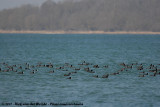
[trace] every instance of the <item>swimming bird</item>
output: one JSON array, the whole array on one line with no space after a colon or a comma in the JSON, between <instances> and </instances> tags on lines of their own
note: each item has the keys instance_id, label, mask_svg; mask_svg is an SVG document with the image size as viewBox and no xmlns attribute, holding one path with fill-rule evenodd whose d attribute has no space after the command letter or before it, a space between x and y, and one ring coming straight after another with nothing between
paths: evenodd
<instances>
[{"instance_id":1,"label":"swimming bird","mask_svg":"<svg viewBox=\"0 0 160 107\"><path fill-rule=\"evenodd\" d=\"M22 66L20 66L19 69L22 69Z\"/></svg>"},{"instance_id":2,"label":"swimming bird","mask_svg":"<svg viewBox=\"0 0 160 107\"><path fill-rule=\"evenodd\" d=\"M70 68L74 67L72 66L74 65L70 65Z\"/></svg>"},{"instance_id":3,"label":"swimming bird","mask_svg":"<svg viewBox=\"0 0 160 107\"><path fill-rule=\"evenodd\" d=\"M120 65L125 66L125 63L120 63Z\"/></svg>"},{"instance_id":4,"label":"swimming bird","mask_svg":"<svg viewBox=\"0 0 160 107\"><path fill-rule=\"evenodd\" d=\"M126 68L128 68L132 69L132 66L131 65L127 65Z\"/></svg>"},{"instance_id":5,"label":"swimming bird","mask_svg":"<svg viewBox=\"0 0 160 107\"><path fill-rule=\"evenodd\" d=\"M94 65L93 68L99 68L99 65Z\"/></svg>"},{"instance_id":6,"label":"swimming bird","mask_svg":"<svg viewBox=\"0 0 160 107\"><path fill-rule=\"evenodd\" d=\"M121 68L121 69L117 71L120 72L121 72L125 70L125 68Z\"/></svg>"},{"instance_id":7,"label":"swimming bird","mask_svg":"<svg viewBox=\"0 0 160 107\"><path fill-rule=\"evenodd\" d=\"M145 73L145 71L141 72L138 73Z\"/></svg>"},{"instance_id":8,"label":"swimming bird","mask_svg":"<svg viewBox=\"0 0 160 107\"><path fill-rule=\"evenodd\" d=\"M13 65L13 67L16 67L18 65Z\"/></svg>"},{"instance_id":9,"label":"swimming bird","mask_svg":"<svg viewBox=\"0 0 160 107\"><path fill-rule=\"evenodd\" d=\"M93 77L98 78L98 75L94 75Z\"/></svg>"},{"instance_id":10,"label":"swimming bird","mask_svg":"<svg viewBox=\"0 0 160 107\"><path fill-rule=\"evenodd\" d=\"M146 77L144 75L140 75L137 77Z\"/></svg>"},{"instance_id":11,"label":"swimming bird","mask_svg":"<svg viewBox=\"0 0 160 107\"><path fill-rule=\"evenodd\" d=\"M55 68L58 69L64 69L64 67L57 67L59 68Z\"/></svg>"},{"instance_id":12,"label":"swimming bird","mask_svg":"<svg viewBox=\"0 0 160 107\"><path fill-rule=\"evenodd\" d=\"M92 70L88 70L87 72L92 73L96 73Z\"/></svg>"},{"instance_id":13,"label":"swimming bird","mask_svg":"<svg viewBox=\"0 0 160 107\"><path fill-rule=\"evenodd\" d=\"M65 63L65 65L69 65L69 63Z\"/></svg>"},{"instance_id":14,"label":"swimming bird","mask_svg":"<svg viewBox=\"0 0 160 107\"><path fill-rule=\"evenodd\" d=\"M64 69L66 70L61 70L64 71L68 71L68 69Z\"/></svg>"},{"instance_id":15,"label":"swimming bird","mask_svg":"<svg viewBox=\"0 0 160 107\"><path fill-rule=\"evenodd\" d=\"M69 79L71 79L71 77L66 78Z\"/></svg>"},{"instance_id":16,"label":"swimming bird","mask_svg":"<svg viewBox=\"0 0 160 107\"><path fill-rule=\"evenodd\" d=\"M144 75L148 75L150 73L144 73Z\"/></svg>"},{"instance_id":17,"label":"swimming bird","mask_svg":"<svg viewBox=\"0 0 160 107\"><path fill-rule=\"evenodd\" d=\"M49 71L49 73L54 73L54 69L53 71Z\"/></svg>"},{"instance_id":18,"label":"swimming bird","mask_svg":"<svg viewBox=\"0 0 160 107\"><path fill-rule=\"evenodd\" d=\"M51 65L46 65L46 67L49 67Z\"/></svg>"},{"instance_id":19,"label":"swimming bird","mask_svg":"<svg viewBox=\"0 0 160 107\"><path fill-rule=\"evenodd\" d=\"M80 70L80 68L75 68L75 70Z\"/></svg>"},{"instance_id":20,"label":"swimming bird","mask_svg":"<svg viewBox=\"0 0 160 107\"><path fill-rule=\"evenodd\" d=\"M109 76L109 74L105 74L107 75L103 75L102 78L108 78Z\"/></svg>"},{"instance_id":21,"label":"swimming bird","mask_svg":"<svg viewBox=\"0 0 160 107\"><path fill-rule=\"evenodd\" d=\"M35 74L35 71L32 71L31 74Z\"/></svg>"},{"instance_id":22,"label":"swimming bird","mask_svg":"<svg viewBox=\"0 0 160 107\"><path fill-rule=\"evenodd\" d=\"M108 65L106 65L102 67L107 68L108 68Z\"/></svg>"},{"instance_id":23,"label":"swimming bird","mask_svg":"<svg viewBox=\"0 0 160 107\"><path fill-rule=\"evenodd\" d=\"M116 75L120 73L118 72L116 72L111 74L109 75Z\"/></svg>"},{"instance_id":24,"label":"swimming bird","mask_svg":"<svg viewBox=\"0 0 160 107\"><path fill-rule=\"evenodd\" d=\"M143 65L139 66L138 65L137 70L143 70L143 66L141 66Z\"/></svg>"},{"instance_id":25,"label":"swimming bird","mask_svg":"<svg viewBox=\"0 0 160 107\"><path fill-rule=\"evenodd\" d=\"M74 73L78 73L76 71L74 72L70 72L73 74Z\"/></svg>"},{"instance_id":26,"label":"swimming bird","mask_svg":"<svg viewBox=\"0 0 160 107\"><path fill-rule=\"evenodd\" d=\"M17 74L24 74L23 70L22 72L18 72Z\"/></svg>"},{"instance_id":27,"label":"swimming bird","mask_svg":"<svg viewBox=\"0 0 160 107\"><path fill-rule=\"evenodd\" d=\"M70 73L66 74L63 75L65 76L70 76L72 74Z\"/></svg>"},{"instance_id":28,"label":"swimming bird","mask_svg":"<svg viewBox=\"0 0 160 107\"><path fill-rule=\"evenodd\" d=\"M49 64L49 68L53 68L53 67L52 63L50 66Z\"/></svg>"}]
</instances>

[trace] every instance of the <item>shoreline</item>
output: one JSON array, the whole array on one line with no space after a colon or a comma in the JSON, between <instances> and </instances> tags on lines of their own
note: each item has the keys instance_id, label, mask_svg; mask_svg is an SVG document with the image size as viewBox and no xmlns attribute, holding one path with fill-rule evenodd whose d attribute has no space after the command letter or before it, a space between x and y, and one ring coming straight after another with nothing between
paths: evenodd
<instances>
[{"instance_id":1,"label":"shoreline","mask_svg":"<svg viewBox=\"0 0 160 107\"><path fill-rule=\"evenodd\" d=\"M19 34L160 34L160 32L145 31L113 31L115 32L107 31L108 32L102 31L33 31L27 30L23 31L9 30L0 30L0 34L4 33L5 34L9 33L10 35L10 33Z\"/></svg>"}]
</instances>

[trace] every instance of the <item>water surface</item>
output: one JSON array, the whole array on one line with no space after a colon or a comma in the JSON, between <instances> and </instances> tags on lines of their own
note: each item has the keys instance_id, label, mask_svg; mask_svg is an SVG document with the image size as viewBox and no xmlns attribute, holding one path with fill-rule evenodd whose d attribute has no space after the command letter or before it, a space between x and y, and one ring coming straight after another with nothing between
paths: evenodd
<instances>
[{"instance_id":1,"label":"water surface","mask_svg":"<svg viewBox=\"0 0 160 107\"><path fill-rule=\"evenodd\" d=\"M29 70L23 70L24 74L22 75L16 73L18 72L9 71L11 72L0 72L0 103L7 102L13 103L18 102L43 102L48 103L52 102L59 103L70 102L74 103L79 102L84 104L82 105L88 107L93 106L119 106L129 106L133 107L137 106L142 107L150 107L154 106L156 107L160 106L160 87L159 83L160 79L160 75L152 76L148 75L144 77L138 77L142 71L138 71L136 67L141 64L145 67L143 71L147 72L150 64L154 64L160 70L160 35L108 35L84 34L72 34L54 35L50 34L46 35L42 34L0 34L0 66L3 70L7 69L3 64L4 62L9 65L20 64L24 67L26 62L31 65L36 65L40 62L44 64L52 63L55 66L52 68L40 68L36 67ZM95 78L92 76L97 75L100 77L105 74L109 74L117 71L124 67L118 64L123 63L128 64L137 63L138 65L134 65L132 70L122 72L118 75L111 75L107 78ZM68 63L76 68L82 68L77 73L71 75L72 79L67 79L64 74L76 71L72 68L65 68L69 71L63 71L55 68L65 65L63 64ZM92 68L95 73L89 73L83 70L86 66ZM84 62L85 61L94 65L83 66L77 65ZM34 74L30 74L31 70L39 70ZM97 64L101 67L99 68L94 68L92 67ZM104 68L103 65L108 65L108 68ZM50 70L54 70L54 73L49 73ZM21 73L21 70L17 71Z\"/></svg>"}]
</instances>

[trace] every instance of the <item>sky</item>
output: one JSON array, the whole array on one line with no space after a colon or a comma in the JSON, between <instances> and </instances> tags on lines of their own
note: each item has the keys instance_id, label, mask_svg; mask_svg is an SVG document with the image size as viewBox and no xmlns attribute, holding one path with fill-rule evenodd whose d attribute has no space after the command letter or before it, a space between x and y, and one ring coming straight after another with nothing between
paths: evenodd
<instances>
[{"instance_id":1,"label":"sky","mask_svg":"<svg viewBox=\"0 0 160 107\"><path fill-rule=\"evenodd\" d=\"M44 2L47 0L0 0L0 10L11 8L18 7L25 4L30 4L38 6L37 5L39 6ZM53 0L56 1L62 1L60 0Z\"/></svg>"}]
</instances>

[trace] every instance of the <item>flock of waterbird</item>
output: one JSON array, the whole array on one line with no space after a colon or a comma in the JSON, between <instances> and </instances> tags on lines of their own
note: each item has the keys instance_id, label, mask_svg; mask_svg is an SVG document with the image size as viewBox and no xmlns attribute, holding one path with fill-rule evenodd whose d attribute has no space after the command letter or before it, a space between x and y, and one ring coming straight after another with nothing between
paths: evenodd
<instances>
[{"instance_id":1,"label":"flock of waterbird","mask_svg":"<svg viewBox=\"0 0 160 107\"><path fill-rule=\"evenodd\" d=\"M134 72L139 72L138 73L138 77L142 77L151 76L156 77L154 76L160 75L160 69L158 68L160 65L160 64L147 64L149 65L144 64L140 64L136 63L128 64L122 63L118 64L119 68L120 68L119 70L115 70L115 72L110 72L108 71L111 66L107 65L101 65L89 63L85 61L82 61L82 62L76 65L71 64L69 63L65 63L60 66L61 65L56 65L51 63L43 64L45 63L38 62L38 63L33 65L33 64L26 63L24 64L18 64L10 65L7 63L6 62L0 63L0 72L14 72L22 75L28 72L31 74L35 74L39 72L42 72L43 69L40 68L45 68L45 72L49 73L62 72L66 72L62 75L67 79L72 79L72 75L74 74L78 74L80 72L84 72L92 74L91 76L95 78L108 78L111 76L118 75L122 73L123 72L133 72L132 70L134 69ZM98 74L97 72L99 68L104 68L102 69L106 71L103 75L96 75ZM114 71L114 69L111 70ZM47 72L46 70L47 68Z\"/></svg>"}]
</instances>

